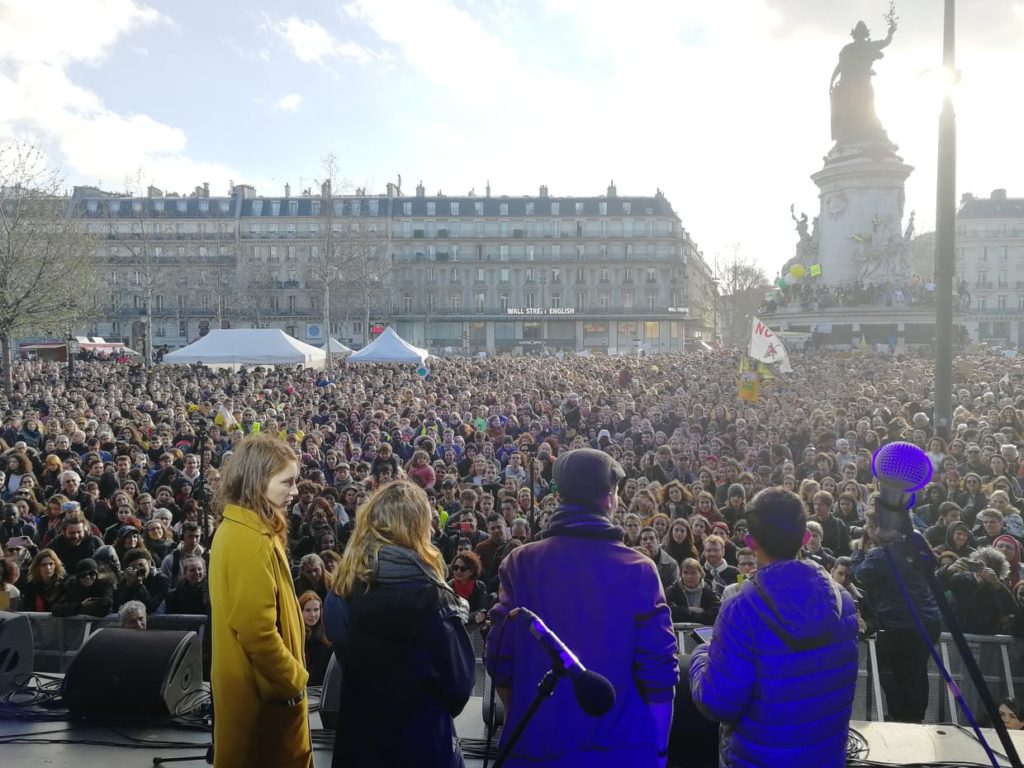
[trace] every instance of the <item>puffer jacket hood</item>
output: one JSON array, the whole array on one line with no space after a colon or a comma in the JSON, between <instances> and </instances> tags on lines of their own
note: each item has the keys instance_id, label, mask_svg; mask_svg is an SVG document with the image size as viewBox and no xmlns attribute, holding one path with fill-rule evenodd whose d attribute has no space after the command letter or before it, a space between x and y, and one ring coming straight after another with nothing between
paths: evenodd
<instances>
[{"instance_id":1,"label":"puffer jacket hood","mask_svg":"<svg viewBox=\"0 0 1024 768\"><path fill-rule=\"evenodd\" d=\"M827 573L814 563L803 561L779 561L759 570L752 581L764 602L752 602L755 613L791 650L800 651L834 642L841 636L843 628L840 621L843 607L840 590ZM815 571L816 578L808 578L807 569Z\"/></svg>"}]
</instances>

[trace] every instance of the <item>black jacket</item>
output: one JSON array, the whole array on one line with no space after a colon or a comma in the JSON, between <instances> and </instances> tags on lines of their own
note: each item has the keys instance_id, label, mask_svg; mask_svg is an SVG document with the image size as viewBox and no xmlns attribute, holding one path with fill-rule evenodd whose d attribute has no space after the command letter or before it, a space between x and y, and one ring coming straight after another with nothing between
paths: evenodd
<instances>
[{"instance_id":1,"label":"black jacket","mask_svg":"<svg viewBox=\"0 0 1024 768\"><path fill-rule=\"evenodd\" d=\"M330 592L325 605L325 626L342 668L339 719L346 726L336 731L333 768L460 768L465 764L455 738L453 718L461 712L471 696L474 683L475 661L469 638L455 607L455 595L445 586L407 572L405 577L377 583L367 591L361 583L347 600ZM380 551L384 552L400 548L389 546Z\"/></svg>"},{"instance_id":2,"label":"black jacket","mask_svg":"<svg viewBox=\"0 0 1024 768\"><path fill-rule=\"evenodd\" d=\"M681 582L677 581L666 590L665 594L667 602L670 608L673 622L678 623L699 623L710 626L714 624L721 606L719 597L714 588L704 582L700 602L701 613L691 611Z\"/></svg>"},{"instance_id":3,"label":"black jacket","mask_svg":"<svg viewBox=\"0 0 1024 768\"><path fill-rule=\"evenodd\" d=\"M129 581L126 575L122 577L122 581L116 592L114 600L115 607L119 608L127 602L136 600L145 604L148 613L154 613L163 602L168 593L170 583L168 577L157 571L151 571L144 581Z\"/></svg>"},{"instance_id":4,"label":"black jacket","mask_svg":"<svg viewBox=\"0 0 1024 768\"><path fill-rule=\"evenodd\" d=\"M53 616L64 616L87 615L97 617L103 617L112 612L113 606L114 581L112 576L108 574L102 574L96 578L91 586L87 588L81 584L76 576L69 577L64 583L64 587L62 595L52 607ZM88 599L95 599L94 603L86 606L82 603Z\"/></svg>"}]
</instances>

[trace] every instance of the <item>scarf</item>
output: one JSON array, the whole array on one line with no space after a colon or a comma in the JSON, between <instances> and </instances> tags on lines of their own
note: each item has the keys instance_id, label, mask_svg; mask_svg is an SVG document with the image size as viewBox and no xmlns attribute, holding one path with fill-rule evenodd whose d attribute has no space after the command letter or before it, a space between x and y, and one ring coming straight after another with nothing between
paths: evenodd
<instances>
[{"instance_id":1,"label":"scarf","mask_svg":"<svg viewBox=\"0 0 1024 768\"><path fill-rule=\"evenodd\" d=\"M437 576L415 551L392 544L386 544L377 551L374 557L374 582L378 584L394 584L412 582L432 583L442 587L446 590L451 590L443 581L439 580Z\"/></svg>"},{"instance_id":2,"label":"scarf","mask_svg":"<svg viewBox=\"0 0 1024 768\"><path fill-rule=\"evenodd\" d=\"M679 583L686 598L688 607L700 607L702 595L704 590L704 581L702 579L698 586L692 589L681 582Z\"/></svg>"},{"instance_id":3,"label":"scarf","mask_svg":"<svg viewBox=\"0 0 1024 768\"><path fill-rule=\"evenodd\" d=\"M613 525L607 514L585 506L570 504L562 504L556 509L542 537L563 536L614 541L622 541L625 536L625 530Z\"/></svg>"},{"instance_id":4,"label":"scarf","mask_svg":"<svg viewBox=\"0 0 1024 768\"><path fill-rule=\"evenodd\" d=\"M475 589L475 581L473 580L460 581L459 579L453 579L452 586L455 592L460 597L469 600Z\"/></svg>"}]
</instances>

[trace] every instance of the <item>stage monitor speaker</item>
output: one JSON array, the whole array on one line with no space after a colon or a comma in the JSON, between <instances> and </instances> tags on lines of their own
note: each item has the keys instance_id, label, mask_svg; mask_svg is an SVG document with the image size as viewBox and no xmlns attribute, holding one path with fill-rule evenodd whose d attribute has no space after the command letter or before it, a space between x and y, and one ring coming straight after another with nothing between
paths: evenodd
<instances>
[{"instance_id":1,"label":"stage monitor speaker","mask_svg":"<svg viewBox=\"0 0 1024 768\"><path fill-rule=\"evenodd\" d=\"M334 654L332 654L329 661L323 682L321 700L319 711L322 725L325 729L336 730L338 722L340 703L341 669Z\"/></svg>"},{"instance_id":2,"label":"stage monitor speaker","mask_svg":"<svg viewBox=\"0 0 1024 768\"><path fill-rule=\"evenodd\" d=\"M103 628L90 635L70 664L64 680L63 699L72 715L89 718L124 718L175 715L182 700L189 695L200 690L202 685L202 658L198 635L193 631L141 630Z\"/></svg>"},{"instance_id":3,"label":"stage monitor speaker","mask_svg":"<svg viewBox=\"0 0 1024 768\"><path fill-rule=\"evenodd\" d=\"M19 678L23 678L32 672L34 659L33 635L30 622L27 615L0 611L0 695L6 694Z\"/></svg>"}]
</instances>

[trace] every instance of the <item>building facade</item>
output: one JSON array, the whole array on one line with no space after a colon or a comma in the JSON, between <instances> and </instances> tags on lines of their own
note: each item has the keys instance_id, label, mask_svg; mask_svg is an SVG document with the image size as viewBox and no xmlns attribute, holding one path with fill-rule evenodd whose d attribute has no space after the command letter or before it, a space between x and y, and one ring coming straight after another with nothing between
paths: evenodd
<instances>
[{"instance_id":1,"label":"building facade","mask_svg":"<svg viewBox=\"0 0 1024 768\"><path fill-rule=\"evenodd\" d=\"M179 347L215 327L279 327L299 339L320 344L326 332L356 346L368 342L373 326L390 323L407 340L443 353L592 351L616 354L682 350L687 339L712 339L715 283L706 262L661 191L650 197L619 197L613 184L602 197L551 197L544 187L533 197L463 196L427 196L422 184L408 197L391 184L384 195L332 195L329 187L295 196L261 197L250 186L236 185L228 197L211 197L206 186L186 197L165 195L151 187L145 196L122 196L84 187L76 188L71 208L97 238L96 254L107 290L97 300L96 320L88 332L142 346L151 330L153 346Z\"/></svg>"},{"instance_id":2,"label":"building facade","mask_svg":"<svg viewBox=\"0 0 1024 768\"><path fill-rule=\"evenodd\" d=\"M1008 198L1005 189L997 189L987 198L976 197L969 193L963 195L957 221L956 274L956 291L970 298L962 319L971 339L1017 348L1024 338L1024 198Z\"/></svg>"}]
</instances>

